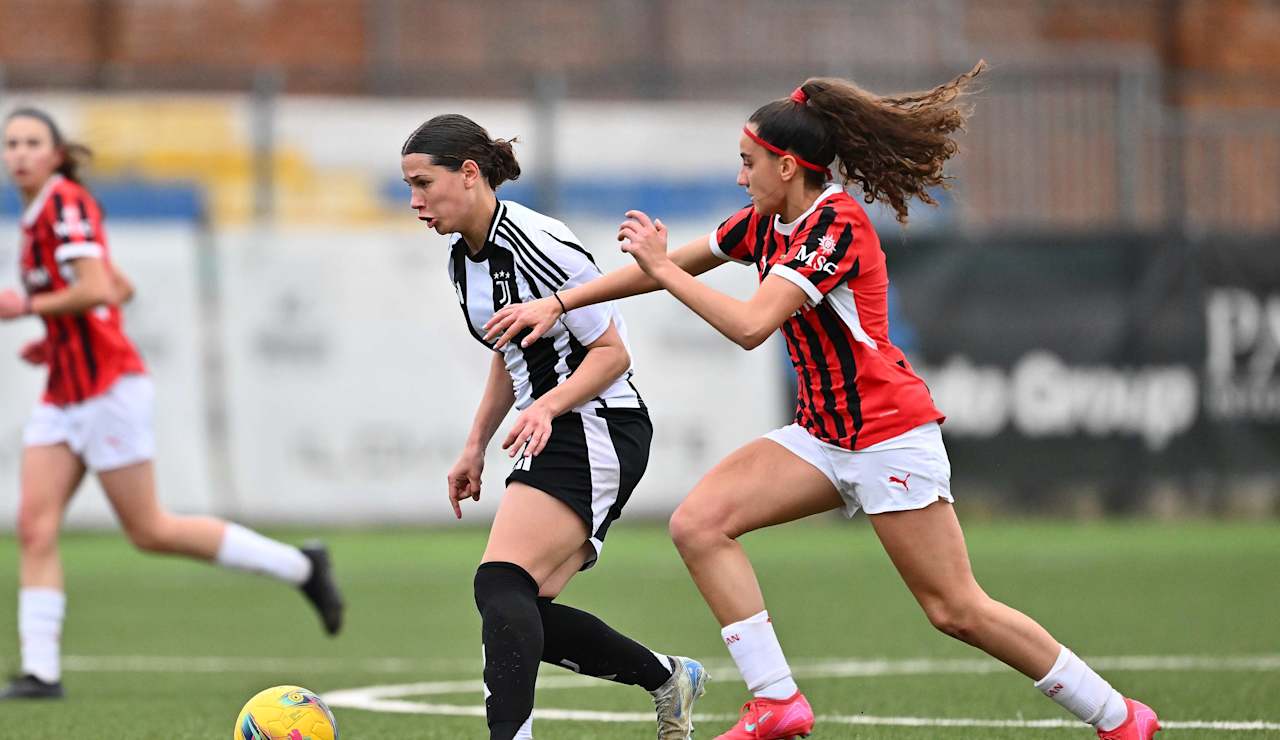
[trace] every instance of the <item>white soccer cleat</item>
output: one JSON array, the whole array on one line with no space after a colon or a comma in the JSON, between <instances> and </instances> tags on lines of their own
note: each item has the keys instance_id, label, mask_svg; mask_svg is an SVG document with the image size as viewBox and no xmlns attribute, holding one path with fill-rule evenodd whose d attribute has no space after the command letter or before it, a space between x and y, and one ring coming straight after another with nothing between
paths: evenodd
<instances>
[{"instance_id":1,"label":"white soccer cleat","mask_svg":"<svg viewBox=\"0 0 1280 740\"><path fill-rule=\"evenodd\" d=\"M705 685L709 677L702 665L697 661L686 657L672 656L675 666L671 678L652 693L657 711L657 740L690 740L693 732L693 705L705 692Z\"/></svg>"}]
</instances>

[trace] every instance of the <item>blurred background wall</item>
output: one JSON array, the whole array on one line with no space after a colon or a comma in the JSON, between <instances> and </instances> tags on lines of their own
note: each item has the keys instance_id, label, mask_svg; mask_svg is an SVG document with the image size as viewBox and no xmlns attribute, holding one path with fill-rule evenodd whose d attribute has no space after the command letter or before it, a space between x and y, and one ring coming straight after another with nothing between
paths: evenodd
<instances>
[{"instance_id":1,"label":"blurred background wall","mask_svg":"<svg viewBox=\"0 0 1280 740\"><path fill-rule=\"evenodd\" d=\"M943 408L957 489L971 507L1016 513L1276 516L1280 502L1280 3L1263 0L934 0L871 2L244 0L0 0L0 109L41 104L97 153L90 184L106 206L112 250L140 288L127 322L156 375L162 495L174 507L271 522L401 522L445 519L444 476L469 426L488 357L465 333L444 275L444 240L424 231L408 211L397 149L416 124L440 112L465 112L498 136L516 136L525 176L499 193L562 217L607 266L623 264L611 234L627 207L662 215L677 242L704 234L746 200L735 184L738 127L751 111L812 75L845 75L880 93L938 85L983 58L992 65L938 208L916 207L906 230L872 207L891 265L894 339L908 350ZM655 456L631 510L661 517L723 453L790 418L789 370L779 341L743 354L664 295L625 302L641 389L655 411ZM30 322L0 328L0 523L11 524L17 487L18 434L43 378L15 360L16 348L39 330ZM8 184L0 186L0 284L14 284L19 200ZM100 497L87 491L72 513L77 525L110 521ZM754 274L727 266L709 279L740 296L753 290ZM492 455L481 512L491 510L506 466Z\"/></svg>"}]
</instances>

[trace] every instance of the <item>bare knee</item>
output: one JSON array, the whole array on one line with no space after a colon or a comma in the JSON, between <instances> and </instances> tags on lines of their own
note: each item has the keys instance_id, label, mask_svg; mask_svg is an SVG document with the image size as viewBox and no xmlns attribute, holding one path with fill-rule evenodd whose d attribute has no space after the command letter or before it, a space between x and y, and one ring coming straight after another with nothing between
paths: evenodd
<instances>
[{"instance_id":1,"label":"bare knee","mask_svg":"<svg viewBox=\"0 0 1280 740\"><path fill-rule=\"evenodd\" d=\"M987 596L980 592L974 593L939 595L921 600L921 604L931 624L942 633L968 644L975 644L978 635L986 613L986 608L990 600Z\"/></svg>"},{"instance_id":2,"label":"bare knee","mask_svg":"<svg viewBox=\"0 0 1280 740\"><path fill-rule=\"evenodd\" d=\"M126 533L133 545L141 551L155 553L169 553L175 551L169 518L165 516L156 516L137 522L131 523L126 529Z\"/></svg>"},{"instance_id":3,"label":"bare knee","mask_svg":"<svg viewBox=\"0 0 1280 740\"><path fill-rule=\"evenodd\" d=\"M715 508L699 505L688 500L674 511L669 523L669 533L678 550L686 556L714 547L731 537L725 530L725 518L716 514Z\"/></svg>"},{"instance_id":4,"label":"bare knee","mask_svg":"<svg viewBox=\"0 0 1280 740\"><path fill-rule=\"evenodd\" d=\"M56 551L58 532L58 517L34 514L24 507L19 513L17 524L17 534L21 552L28 557L37 557L50 555Z\"/></svg>"}]
</instances>

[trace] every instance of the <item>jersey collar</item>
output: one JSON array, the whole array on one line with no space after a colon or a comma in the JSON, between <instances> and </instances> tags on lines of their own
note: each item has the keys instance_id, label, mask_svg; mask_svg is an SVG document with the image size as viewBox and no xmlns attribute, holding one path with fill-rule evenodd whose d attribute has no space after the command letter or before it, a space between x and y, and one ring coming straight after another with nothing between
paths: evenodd
<instances>
[{"instance_id":1,"label":"jersey collar","mask_svg":"<svg viewBox=\"0 0 1280 740\"><path fill-rule=\"evenodd\" d=\"M801 215L792 221L785 223L781 221L780 215L774 215L774 230L778 233L784 235L790 235L798 224L815 210L821 202L831 196L839 193L843 191L843 187L836 183L830 183L819 197L815 199L808 209L804 211Z\"/></svg>"},{"instance_id":2,"label":"jersey collar","mask_svg":"<svg viewBox=\"0 0 1280 740\"><path fill-rule=\"evenodd\" d=\"M24 212L21 221L23 227L29 227L33 225L41 212L51 192L64 178L60 173L53 173L45 182L41 189Z\"/></svg>"},{"instance_id":3,"label":"jersey collar","mask_svg":"<svg viewBox=\"0 0 1280 740\"><path fill-rule=\"evenodd\" d=\"M491 254L495 242L497 229L507 210L506 205L498 199L493 213L486 236L485 242L479 251L474 253L469 249L464 238L460 238L467 257L474 262L482 262L488 259Z\"/></svg>"}]
</instances>

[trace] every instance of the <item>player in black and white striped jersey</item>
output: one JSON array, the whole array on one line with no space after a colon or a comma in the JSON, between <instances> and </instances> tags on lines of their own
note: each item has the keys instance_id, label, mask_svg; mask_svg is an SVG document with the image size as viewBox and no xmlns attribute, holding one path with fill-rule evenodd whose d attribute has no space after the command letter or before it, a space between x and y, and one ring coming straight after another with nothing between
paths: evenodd
<instances>
[{"instance_id":1,"label":"player in black and white striped jersey","mask_svg":"<svg viewBox=\"0 0 1280 740\"><path fill-rule=\"evenodd\" d=\"M494 345L481 339L485 322L497 311L509 304L545 297L601 276L591 256L564 224L511 201L497 201L481 250L473 252L460 232L452 235L448 273L456 288L470 332L491 350ZM587 345L602 337L612 324L626 349L626 328L621 314L609 303L566 314L564 322L528 347L504 348L504 362L518 394L514 405L522 409L565 380L579 367L587 352ZM644 409L644 404L631 380L632 371L630 367L579 409Z\"/></svg>"},{"instance_id":2,"label":"player in black and white striped jersey","mask_svg":"<svg viewBox=\"0 0 1280 740\"><path fill-rule=\"evenodd\" d=\"M450 501L459 519L463 499L479 499L485 448L513 404L521 412L501 445L518 461L510 474L475 581L475 599L481 615L487 714L491 740L531 737L534 686L540 659L585 674L647 688L657 704L659 739L688 739L692 732L692 707L707 679L701 665L691 659L661 655L616 632L593 615L553 602L572 576L597 562L609 526L618 516L647 466L652 428L645 405L633 383L624 322L611 303L566 313L556 326L526 348L516 341L499 350L482 338L485 324L498 310L510 304L546 297L601 276L592 258L565 224L510 201L499 201L494 190L520 173L510 142L491 139L482 127L462 115L441 115L421 125L402 146L402 169L419 219L441 234L451 235L448 269L470 334L494 352L485 389L464 450L448 476Z\"/></svg>"}]
</instances>

